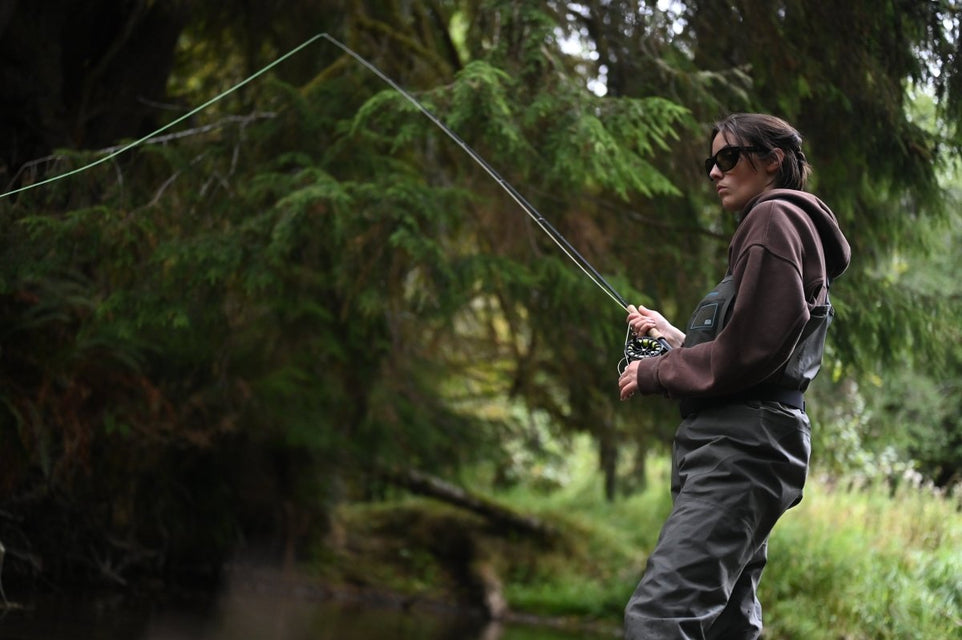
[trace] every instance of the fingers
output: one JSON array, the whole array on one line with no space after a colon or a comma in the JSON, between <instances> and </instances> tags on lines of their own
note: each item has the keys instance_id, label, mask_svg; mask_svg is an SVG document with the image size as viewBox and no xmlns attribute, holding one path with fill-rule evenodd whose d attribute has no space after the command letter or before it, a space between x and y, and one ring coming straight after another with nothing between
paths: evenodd
<instances>
[{"instance_id":1,"label":"fingers","mask_svg":"<svg viewBox=\"0 0 962 640\"><path fill-rule=\"evenodd\" d=\"M619 386L620 399L623 401L631 398L637 392L637 361L629 364L619 378L618 382Z\"/></svg>"},{"instance_id":2,"label":"fingers","mask_svg":"<svg viewBox=\"0 0 962 640\"><path fill-rule=\"evenodd\" d=\"M670 331L671 325L667 323L662 315L656 311L649 309L643 305L628 305L626 308L628 312L627 322L637 337L650 336L656 338L664 337L666 332Z\"/></svg>"},{"instance_id":3,"label":"fingers","mask_svg":"<svg viewBox=\"0 0 962 640\"><path fill-rule=\"evenodd\" d=\"M629 318L646 318L650 313L650 311L642 305L637 306L629 304L626 308Z\"/></svg>"},{"instance_id":4,"label":"fingers","mask_svg":"<svg viewBox=\"0 0 962 640\"><path fill-rule=\"evenodd\" d=\"M652 332L656 326L655 320L644 316L629 319L629 323L634 333L638 336L643 336Z\"/></svg>"}]
</instances>

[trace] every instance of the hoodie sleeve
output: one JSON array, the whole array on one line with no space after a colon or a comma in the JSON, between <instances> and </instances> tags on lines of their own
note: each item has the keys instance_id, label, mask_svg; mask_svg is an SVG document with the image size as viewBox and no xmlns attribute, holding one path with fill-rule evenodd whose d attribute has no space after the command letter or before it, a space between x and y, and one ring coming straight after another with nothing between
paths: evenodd
<instances>
[{"instance_id":1,"label":"hoodie sleeve","mask_svg":"<svg viewBox=\"0 0 962 640\"><path fill-rule=\"evenodd\" d=\"M777 199L758 204L745 218L733 238L730 250L730 266L735 288L735 300L727 322L714 340L691 347L672 350L664 356L641 361L638 371L639 392L658 393L673 397L704 397L732 394L758 384L773 376L788 360L811 312L805 294L812 276L806 277L805 266L814 262L821 265L820 278L824 279L824 259L818 234L810 218L799 208Z\"/></svg>"}]
</instances>

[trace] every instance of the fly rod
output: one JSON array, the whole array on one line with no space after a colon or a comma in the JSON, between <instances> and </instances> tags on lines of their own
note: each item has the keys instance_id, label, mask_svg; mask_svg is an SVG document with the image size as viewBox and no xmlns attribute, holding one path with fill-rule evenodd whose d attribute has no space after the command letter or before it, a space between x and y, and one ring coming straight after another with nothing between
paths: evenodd
<instances>
[{"instance_id":1,"label":"fly rod","mask_svg":"<svg viewBox=\"0 0 962 640\"><path fill-rule=\"evenodd\" d=\"M478 153L419 101L371 62L343 43L325 32L319 35L349 55L399 93L440 129L478 164L524 211L555 243L567 257L578 266L581 271L624 311L628 312L628 303L617 291L526 198L505 179ZM625 346L623 364L639 359L661 355L671 348L661 335L635 336L629 328ZM619 372L623 369L619 364Z\"/></svg>"},{"instance_id":2,"label":"fly rod","mask_svg":"<svg viewBox=\"0 0 962 640\"><path fill-rule=\"evenodd\" d=\"M471 147L419 101L372 63L350 48L328 34L324 33L320 35L352 57L358 62L367 68L404 97L457 144L492 178L501 186L504 190L586 275L626 312L628 303L605 279L564 237L540 212Z\"/></svg>"}]
</instances>

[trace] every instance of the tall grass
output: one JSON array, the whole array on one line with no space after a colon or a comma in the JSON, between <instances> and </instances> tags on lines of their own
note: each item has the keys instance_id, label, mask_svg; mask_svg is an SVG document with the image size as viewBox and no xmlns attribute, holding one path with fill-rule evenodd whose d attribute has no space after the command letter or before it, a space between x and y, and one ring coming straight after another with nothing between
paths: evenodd
<instances>
[{"instance_id":1,"label":"tall grass","mask_svg":"<svg viewBox=\"0 0 962 640\"><path fill-rule=\"evenodd\" d=\"M962 637L962 513L959 495L946 495L908 481L893 489L889 484L838 483L817 478L810 480L803 503L782 517L770 539L769 562L760 587L768 640L949 640ZM537 569L507 579L506 592L513 608L557 615L584 615L611 620L615 625L642 571L646 555L654 545L661 524L670 507L667 460L658 456L649 459L647 487L643 492L609 503L602 498L601 483L590 452L584 451L569 459L568 484L548 494L518 487L498 497L519 508L564 522L574 541L555 561L541 557Z\"/></svg>"},{"instance_id":2,"label":"tall grass","mask_svg":"<svg viewBox=\"0 0 962 640\"><path fill-rule=\"evenodd\" d=\"M823 482L814 482L803 504L783 518L773 535L770 547L770 561L762 586L762 600L766 605L771 637L837 640L944 639L962 638L962 519L958 497L941 495L927 488L907 483L895 490L884 484L838 488Z\"/></svg>"}]
</instances>

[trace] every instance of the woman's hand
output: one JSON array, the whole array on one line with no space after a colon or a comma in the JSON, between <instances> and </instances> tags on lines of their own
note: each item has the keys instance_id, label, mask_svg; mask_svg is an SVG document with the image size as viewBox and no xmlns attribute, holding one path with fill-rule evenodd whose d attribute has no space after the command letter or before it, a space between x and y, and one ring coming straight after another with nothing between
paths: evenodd
<instances>
[{"instance_id":1,"label":"woman's hand","mask_svg":"<svg viewBox=\"0 0 962 640\"><path fill-rule=\"evenodd\" d=\"M627 323L638 337L649 335L653 337L664 337L672 348L677 348L681 346L685 337L684 333L672 325L658 312L647 308L642 305L629 305L627 308L628 312Z\"/></svg>"},{"instance_id":2,"label":"woman's hand","mask_svg":"<svg viewBox=\"0 0 962 640\"><path fill-rule=\"evenodd\" d=\"M637 378L637 369L641 360L636 360L629 363L619 378L620 399L623 401L628 399L635 395L638 387Z\"/></svg>"}]
</instances>

